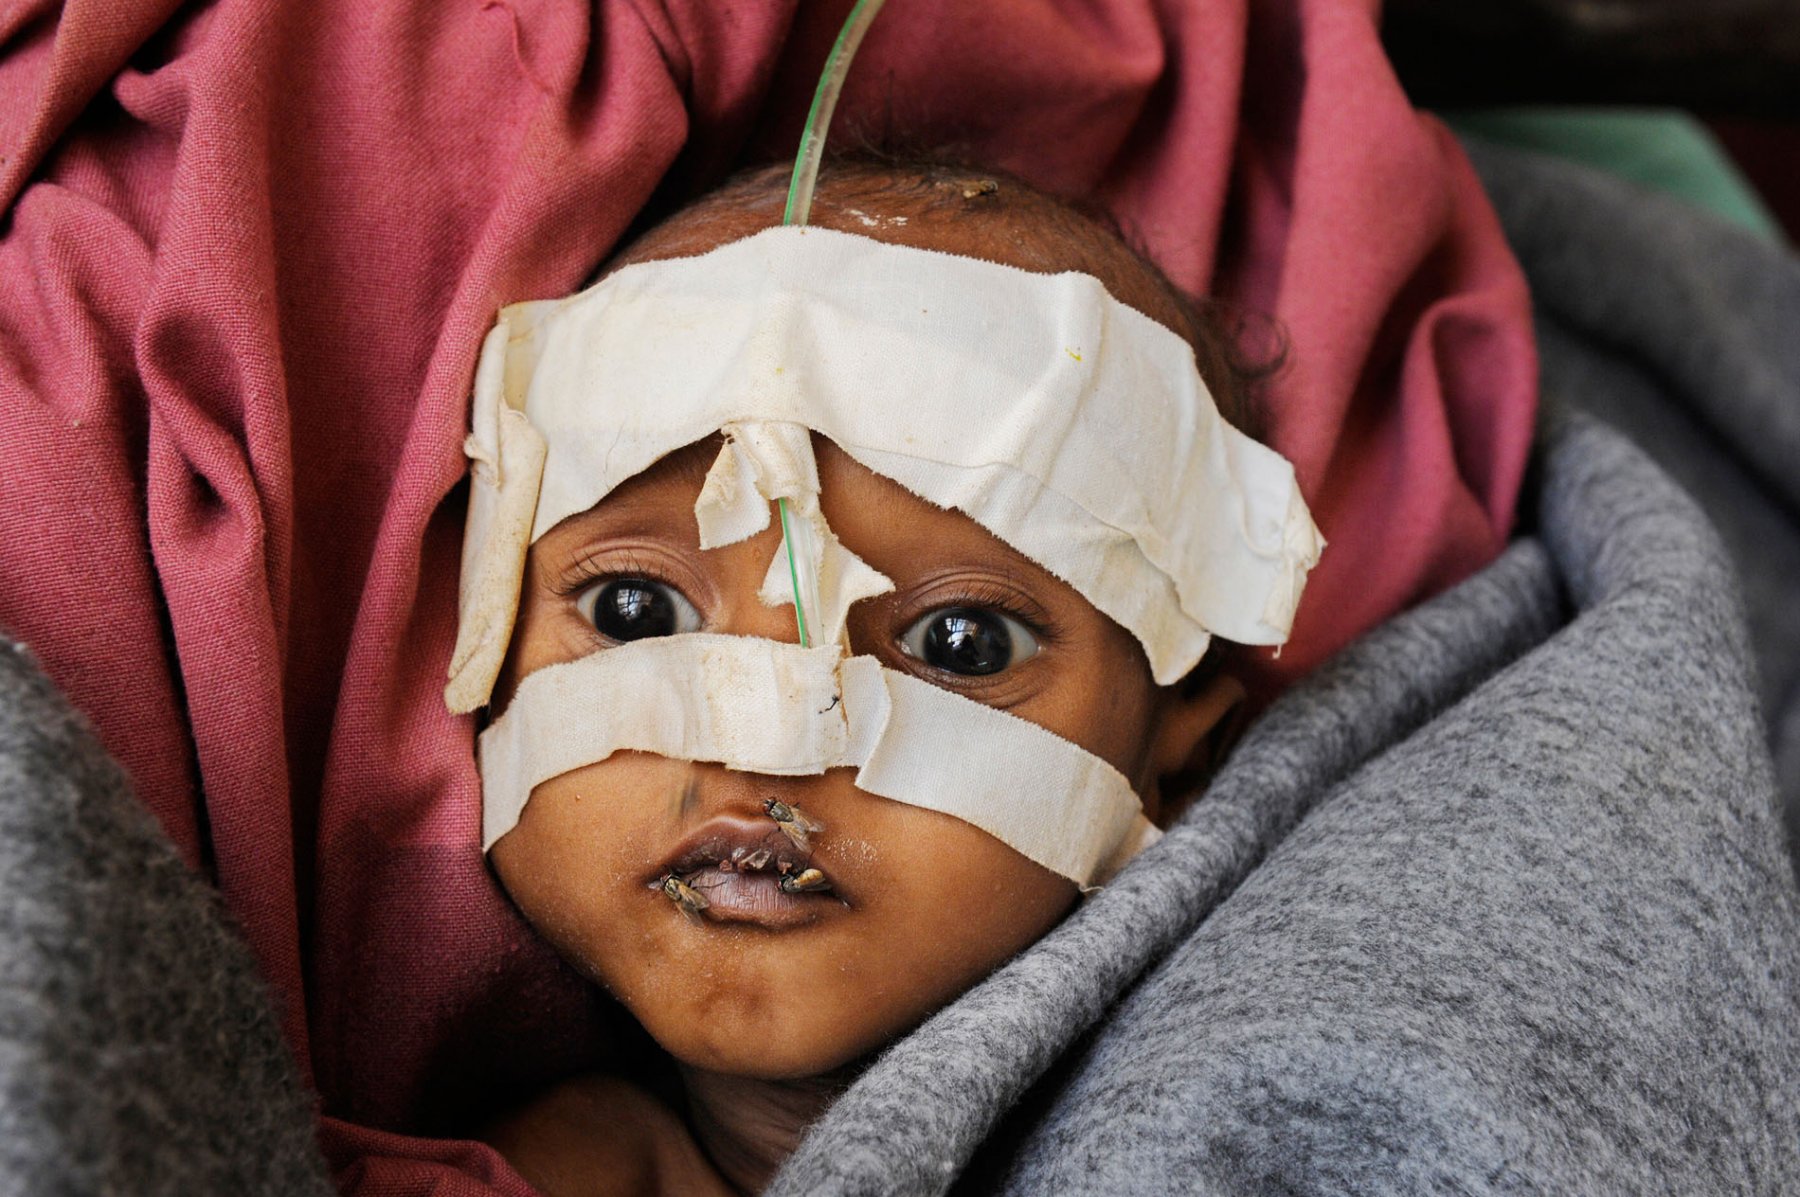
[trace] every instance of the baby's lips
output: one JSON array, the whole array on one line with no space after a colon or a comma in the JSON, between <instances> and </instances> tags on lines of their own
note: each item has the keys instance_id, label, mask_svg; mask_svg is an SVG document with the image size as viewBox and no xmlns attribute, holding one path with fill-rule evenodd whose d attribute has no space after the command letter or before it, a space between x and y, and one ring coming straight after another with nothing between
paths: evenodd
<instances>
[{"instance_id":1,"label":"baby's lips","mask_svg":"<svg viewBox=\"0 0 1800 1197\"><path fill-rule=\"evenodd\" d=\"M800 850L771 818L762 815L751 818L730 815L711 818L677 843L644 883L655 889L671 873L681 877L726 864L729 871L766 872L774 874L795 873L810 867L822 870L814 852Z\"/></svg>"},{"instance_id":2,"label":"baby's lips","mask_svg":"<svg viewBox=\"0 0 1800 1197\"><path fill-rule=\"evenodd\" d=\"M849 898L837 892L831 878L817 864L812 850L791 841L785 827L770 817L755 820L723 815L708 821L678 843L647 884L673 900L695 924L749 924L773 931L805 927L834 912L853 908Z\"/></svg>"}]
</instances>

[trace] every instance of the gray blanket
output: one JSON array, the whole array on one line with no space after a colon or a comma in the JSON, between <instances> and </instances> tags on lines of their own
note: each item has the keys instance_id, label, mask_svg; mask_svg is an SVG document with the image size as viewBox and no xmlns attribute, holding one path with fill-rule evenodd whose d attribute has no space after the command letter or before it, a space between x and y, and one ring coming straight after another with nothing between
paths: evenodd
<instances>
[{"instance_id":1,"label":"gray blanket","mask_svg":"<svg viewBox=\"0 0 1800 1197\"><path fill-rule=\"evenodd\" d=\"M214 892L193 876L152 817L133 797L126 777L20 648L0 638L0 1193L8 1197L93 1197L101 1194L212 1197L331 1193L312 1135L312 1102L302 1091L267 990Z\"/></svg>"},{"instance_id":2,"label":"gray blanket","mask_svg":"<svg viewBox=\"0 0 1800 1197\"><path fill-rule=\"evenodd\" d=\"M1028 1193L1800 1193L1800 907L1783 841L1768 741L1794 751L1794 675L1800 667L1800 557L1792 556L1800 482L1800 268L1731 227L1573 166L1495 151L1479 158L1544 311L1546 417L1530 536L1474 581L1381 628L1267 713L1183 824L1051 936L887 1053L817 1126L773 1186L779 1194L941 1193L963 1174L965 1190ZM1639 431L1708 498L1751 582L1754 654L1728 553L1691 500L1622 436L1564 407L1598 409Z\"/></svg>"},{"instance_id":3,"label":"gray blanket","mask_svg":"<svg viewBox=\"0 0 1800 1197\"><path fill-rule=\"evenodd\" d=\"M1624 430L1698 500L1722 537L1741 579L1756 664L1755 682L1766 718L1790 834L1800 834L1800 263L1731 225L1609 176L1553 159L1477 145L1469 147L1532 282L1546 389Z\"/></svg>"},{"instance_id":4,"label":"gray blanket","mask_svg":"<svg viewBox=\"0 0 1800 1197\"><path fill-rule=\"evenodd\" d=\"M1800 378L1786 330L1800 327L1795 266L1697 216L1537 160L1492 156L1481 161L1544 302L1547 417L1526 535L1484 574L1371 634L1268 711L1180 826L1044 940L884 1054L814 1129L772 1187L777 1194L1016 1193L1786 1193L1800 1190L1800 901L1782 841L1769 737L1788 754L1794 677L1800 636L1785 640L1800 570L1775 547L1796 536L1790 461L1800 460ZM0 652L0 1192L321 1193L324 1182L261 988L212 900L184 874L95 747L18 654ZM1654 447L1703 494L1726 538L1641 450L1574 406L1670 430ZM1733 550L1751 586L1748 625L1733 576Z\"/></svg>"},{"instance_id":5,"label":"gray blanket","mask_svg":"<svg viewBox=\"0 0 1800 1197\"><path fill-rule=\"evenodd\" d=\"M981 1188L1020 1193L1782 1193L1800 1190L1800 914L1778 828L1769 766L1729 564L1691 503L1617 434L1578 418L1553 428L1543 457L1542 540L1522 541L1475 581L1379 630L1268 712L1184 823L1049 938L889 1052L820 1123L776 1185L781 1193L940 1193L972 1160ZM975 1158L1008 1106L1026 1097L1032 1122ZM1075 1058L1028 1092L1072 1045Z\"/></svg>"}]
</instances>

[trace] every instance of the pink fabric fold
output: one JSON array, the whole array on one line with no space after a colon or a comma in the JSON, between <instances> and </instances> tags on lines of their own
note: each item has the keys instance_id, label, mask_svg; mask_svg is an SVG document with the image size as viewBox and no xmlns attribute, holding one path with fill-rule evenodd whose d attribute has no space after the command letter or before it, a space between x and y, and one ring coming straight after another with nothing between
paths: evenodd
<instances>
[{"instance_id":1,"label":"pink fabric fold","mask_svg":"<svg viewBox=\"0 0 1800 1197\"><path fill-rule=\"evenodd\" d=\"M491 1152L445 1141L498 1102L627 1048L610 1011L523 928L483 868L471 722L447 715L439 697L454 632L467 394L480 339L501 303L567 293L589 273L651 204L663 209L749 159L791 153L817 70L848 1L820 5L484 0L396 4L35 0L0 17L0 627L25 641L95 726L189 860L218 883L283 1003L288 1034L323 1098L322 1137L348 1193L528 1193ZM1293 460L1330 544L1291 642L1257 677L1269 694L1362 631L1482 566L1508 536L1534 415L1535 362L1524 283L1465 159L1438 124L1411 111L1379 50L1374 0L904 2L891 5L870 34L839 112L840 129L940 143L1109 205L1181 285L1273 315L1287 332L1290 364L1270 387L1272 442Z\"/></svg>"}]
</instances>

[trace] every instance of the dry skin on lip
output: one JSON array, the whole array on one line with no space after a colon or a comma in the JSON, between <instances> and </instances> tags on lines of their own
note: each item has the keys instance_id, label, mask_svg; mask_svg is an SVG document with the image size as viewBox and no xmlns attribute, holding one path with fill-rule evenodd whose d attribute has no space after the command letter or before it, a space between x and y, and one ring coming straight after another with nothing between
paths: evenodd
<instances>
[{"instance_id":1,"label":"dry skin on lip","mask_svg":"<svg viewBox=\"0 0 1800 1197\"><path fill-rule=\"evenodd\" d=\"M800 862L781 857L768 848L745 848L742 843L718 860L702 860L699 867L665 874L658 887L690 922L702 922L700 915L713 906L705 891L727 884L733 888L734 905L748 896L754 906L754 889L746 896L742 886L759 886L766 883L741 880L730 875L766 875L771 863L774 868L774 885L781 895L823 895L832 891L832 879L812 862L812 836L825 831L823 826L797 806L772 796L763 800L763 811L798 850L809 854Z\"/></svg>"}]
</instances>

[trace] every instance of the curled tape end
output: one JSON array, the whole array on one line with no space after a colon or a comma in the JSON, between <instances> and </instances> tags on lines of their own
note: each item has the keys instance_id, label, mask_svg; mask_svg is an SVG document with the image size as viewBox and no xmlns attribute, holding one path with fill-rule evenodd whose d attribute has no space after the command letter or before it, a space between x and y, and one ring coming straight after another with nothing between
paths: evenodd
<instances>
[{"instance_id":1,"label":"curled tape end","mask_svg":"<svg viewBox=\"0 0 1800 1197\"><path fill-rule=\"evenodd\" d=\"M459 597L459 625L444 696L448 709L461 715L486 704L501 668L516 616L546 450L545 442L523 412L503 410L497 422L497 450L488 471L476 474L465 532L465 553Z\"/></svg>"},{"instance_id":2,"label":"curled tape end","mask_svg":"<svg viewBox=\"0 0 1800 1197\"><path fill-rule=\"evenodd\" d=\"M484 684L478 679L473 670L466 669L453 674L444 691L444 701L449 712L454 715L470 714L485 704L491 692L491 682Z\"/></svg>"},{"instance_id":3,"label":"curled tape end","mask_svg":"<svg viewBox=\"0 0 1800 1197\"><path fill-rule=\"evenodd\" d=\"M1131 830L1123 837L1114 853L1096 868L1092 877L1088 882L1078 884L1081 895L1086 897L1100 890L1140 853L1161 839L1164 832L1140 814Z\"/></svg>"},{"instance_id":4,"label":"curled tape end","mask_svg":"<svg viewBox=\"0 0 1800 1197\"><path fill-rule=\"evenodd\" d=\"M510 635L510 621L502 621L506 630L503 636L496 636L494 621L489 613L476 613L466 621L453 653L448 682L444 691L444 701L451 714L467 714L487 704L503 663L506 644L504 637Z\"/></svg>"},{"instance_id":5,"label":"curled tape end","mask_svg":"<svg viewBox=\"0 0 1800 1197\"><path fill-rule=\"evenodd\" d=\"M1272 634L1271 642L1278 646L1288 639L1311 570L1316 567L1326 544L1296 486L1292 492L1284 530L1282 549L1277 575L1271 581L1260 620Z\"/></svg>"},{"instance_id":6,"label":"curled tape end","mask_svg":"<svg viewBox=\"0 0 1800 1197\"><path fill-rule=\"evenodd\" d=\"M744 452L734 437L727 437L706 476L694 505L700 548L708 550L740 542L762 532L770 524L769 503L761 485L761 472L755 459Z\"/></svg>"},{"instance_id":7,"label":"curled tape end","mask_svg":"<svg viewBox=\"0 0 1800 1197\"><path fill-rule=\"evenodd\" d=\"M465 437L463 448L464 455L470 461L472 474L478 479L492 481L497 464L495 455L476 434L472 433Z\"/></svg>"}]
</instances>

